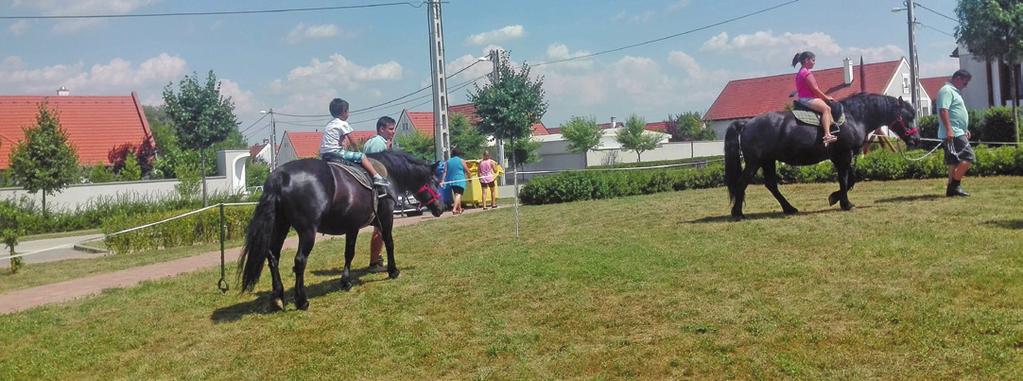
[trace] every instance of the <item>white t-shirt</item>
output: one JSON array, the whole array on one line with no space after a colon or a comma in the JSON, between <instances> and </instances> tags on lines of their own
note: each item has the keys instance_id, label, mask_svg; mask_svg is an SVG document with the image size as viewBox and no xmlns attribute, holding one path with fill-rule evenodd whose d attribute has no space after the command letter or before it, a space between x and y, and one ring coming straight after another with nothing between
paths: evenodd
<instances>
[{"instance_id":1,"label":"white t-shirt","mask_svg":"<svg viewBox=\"0 0 1023 381\"><path fill-rule=\"evenodd\" d=\"M348 122L334 117L324 128L324 132L320 147L320 153L333 152L342 149L341 141L345 136L353 131Z\"/></svg>"}]
</instances>

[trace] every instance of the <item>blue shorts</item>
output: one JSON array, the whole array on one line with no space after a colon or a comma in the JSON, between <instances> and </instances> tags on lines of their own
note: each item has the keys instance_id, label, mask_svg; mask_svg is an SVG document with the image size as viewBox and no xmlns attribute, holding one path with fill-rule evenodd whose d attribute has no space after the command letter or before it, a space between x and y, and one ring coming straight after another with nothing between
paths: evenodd
<instances>
[{"instance_id":1,"label":"blue shorts","mask_svg":"<svg viewBox=\"0 0 1023 381\"><path fill-rule=\"evenodd\" d=\"M360 152L356 151L349 151L341 149L331 152L324 152L320 154L321 159L328 161L345 161L356 164L361 164L364 154Z\"/></svg>"}]
</instances>

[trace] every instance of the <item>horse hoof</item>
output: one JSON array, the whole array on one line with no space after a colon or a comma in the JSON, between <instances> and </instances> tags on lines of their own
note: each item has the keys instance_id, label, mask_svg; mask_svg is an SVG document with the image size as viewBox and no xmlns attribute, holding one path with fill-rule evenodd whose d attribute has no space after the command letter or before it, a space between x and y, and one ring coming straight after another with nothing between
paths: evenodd
<instances>
[{"instance_id":1,"label":"horse hoof","mask_svg":"<svg viewBox=\"0 0 1023 381\"><path fill-rule=\"evenodd\" d=\"M395 279L399 277L400 273L400 271L396 268L392 270L390 270L388 271L388 275L390 279Z\"/></svg>"},{"instance_id":2,"label":"horse hoof","mask_svg":"<svg viewBox=\"0 0 1023 381\"><path fill-rule=\"evenodd\" d=\"M798 209L794 208L788 208L790 209L785 209L783 212L786 214L790 215L798 213Z\"/></svg>"},{"instance_id":3,"label":"horse hoof","mask_svg":"<svg viewBox=\"0 0 1023 381\"><path fill-rule=\"evenodd\" d=\"M847 211L853 209L854 205L855 204L849 203L844 203L842 206L841 205L842 209Z\"/></svg>"},{"instance_id":4,"label":"horse hoof","mask_svg":"<svg viewBox=\"0 0 1023 381\"><path fill-rule=\"evenodd\" d=\"M829 206L834 206L840 199L836 193L832 193L829 197Z\"/></svg>"},{"instance_id":5,"label":"horse hoof","mask_svg":"<svg viewBox=\"0 0 1023 381\"><path fill-rule=\"evenodd\" d=\"M308 310L309 306L309 302L306 300L302 301L296 301L296 307L300 310L304 310L302 311Z\"/></svg>"},{"instance_id":6,"label":"horse hoof","mask_svg":"<svg viewBox=\"0 0 1023 381\"><path fill-rule=\"evenodd\" d=\"M279 298L274 298L272 302L272 307L276 308L276 310L280 311L284 311L285 309L285 304L283 300Z\"/></svg>"},{"instance_id":7,"label":"horse hoof","mask_svg":"<svg viewBox=\"0 0 1023 381\"><path fill-rule=\"evenodd\" d=\"M341 280L341 289L344 291L348 291L352 288L352 284L351 281L347 280L343 280L342 282Z\"/></svg>"},{"instance_id":8,"label":"horse hoof","mask_svg":"<svg viewBox=\"0 0 1023 381\"><path fill-rule=\"evenodd\" d=\"M732 220L735 221L740 221L745 219L746 217L742 214L734 215L733 213L732 218Z\"/></svg>"}]
</instances>

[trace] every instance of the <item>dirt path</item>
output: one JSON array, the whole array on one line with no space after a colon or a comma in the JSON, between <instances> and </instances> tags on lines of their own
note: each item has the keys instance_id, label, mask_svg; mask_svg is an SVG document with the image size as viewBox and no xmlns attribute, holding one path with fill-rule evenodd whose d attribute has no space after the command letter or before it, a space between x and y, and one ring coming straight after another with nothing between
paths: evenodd
<instances>
[{"instance_id":1,"label":"dirt path","mask_svg":"<svg viewBox=\"0 0 1023 381\"><path fill-rule=\"evenodd\" d=\"M190 257L76 279L0 294L0 315L12 313L47 304L64 302L100 293L103 289L131 287L143 281L164 278L217 266L220 262L220 251L213 251ZM431 216L395 218L395 227L413 224L421 221L439 219ZM240 248L225 250L225 258L229 261L234 261L240 254ZM285 240L284 249L297 249L298 241L296 236ZM318 235L317 241L327 240L342 237ZM466 213L482 212L480 209L466 209ZM451 213L445 213L440 219L452 218ZM369 232L373 228L366 228L361 232Z\"/></svg>"}]
</instances>

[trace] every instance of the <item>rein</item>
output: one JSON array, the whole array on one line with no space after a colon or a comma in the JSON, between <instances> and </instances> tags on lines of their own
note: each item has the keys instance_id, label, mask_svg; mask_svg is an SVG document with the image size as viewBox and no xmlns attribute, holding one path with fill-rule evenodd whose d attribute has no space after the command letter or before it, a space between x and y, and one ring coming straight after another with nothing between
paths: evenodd
<instances>
[{"instance_id":1,"label":"rein","mask_svg":"<svg viewBox=\"0 0 1023 381\"><path fill-rule=\"evenodd\" d=\"M431 188L430 188L428 184L424 184L417 192L418 193L428 192L429 193L431 197L429 201L425 203L427 204L431 204L437 201L440 197L440 195L435 191Z\"/></svg>"}]
</instances>

